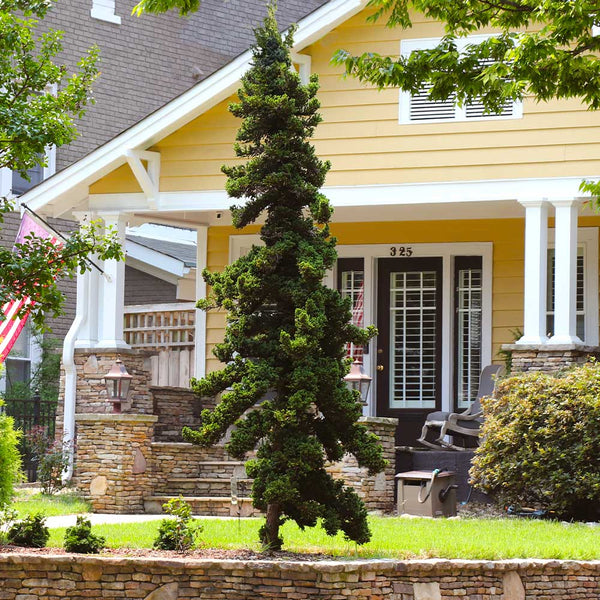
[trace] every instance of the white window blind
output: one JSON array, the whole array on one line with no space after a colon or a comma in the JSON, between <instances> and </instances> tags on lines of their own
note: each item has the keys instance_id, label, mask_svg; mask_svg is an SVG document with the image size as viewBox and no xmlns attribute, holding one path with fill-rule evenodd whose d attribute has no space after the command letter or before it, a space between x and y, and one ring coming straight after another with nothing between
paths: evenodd
<instances>
[{"instance_id":1,"label":"white window blind","mask_svg":"<svg viewBox=\"0 0 600 600\"><path fill-rule=\"evenodd\" d=\"M400 91L399 115L400 123L413 123L459 121L466 121L486 119L507 119L520 118L522 114L522 103L509 101L504 104L500 113L496 114L486 113L482 102L474 102L461 106L455 105L455 95L444 101L433 101L428 96L432 86L431 83L426 83L415 96L408 92ZM401 41L401 55L408 57L413 51L431 49L438 45L440 39L418 39ZM470 44L478 44L489 36L473 36L456 42L459 50Z\"/></svg>"}]
</instances>

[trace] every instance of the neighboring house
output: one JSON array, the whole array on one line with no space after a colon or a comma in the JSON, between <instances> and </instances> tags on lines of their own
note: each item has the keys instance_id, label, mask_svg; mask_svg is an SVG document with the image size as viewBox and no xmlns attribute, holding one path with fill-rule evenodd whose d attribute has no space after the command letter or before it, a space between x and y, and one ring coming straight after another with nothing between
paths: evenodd
<instances>
[{"instance_id":1,"label":"neighboring house","mask_svg":"<svg viewBox=\"0 0 600 600\"><path fill-rule=\"evenodd\" d=\"M93 87L95 104L89 106L83 119L77 122L78 136L69 146L48 150L48 165L30 170L31 182L6 169L0 169L0 196L19 196L40 182L85 156L211 74L247 48L252 38L252 27L262 19L266 10L263 0L205 0L198 12L187 18L180 18L175 11L162 15L132 16L136 0L62 0L55 4L39 27L40 33L50 28L63 31L63 53L57 58L72 70L76 69L76 63L93 44L100 47L99 76ZM15 379L28 377L31 363L37 360L38 350L31 332L27 329L7 364ZM74 280L65 280L59 285L66 296L65 313L56 319L48 319L52 336L62 340L67 333L75 315L76 284ZM290 23L323 4L325 0L282 0L278 6L282 24ZM0 245L13 246L20 220L19 214L10 214L0 230ZM53 226L64 232L73 226L71 222L53 219L54 215L46 214ZM131 278L137 277L142 286L146 285L135 272L128 269ZM0 392L6 383L0 378Z\"/></svg>"},{"instance_id":2,"label":"neighboring house","mask_svg":"<svg viewBox=\"0 0 600 600\"><path fill-rule=\"evenodd\" d=\"M422 93L413 98L394 89L378 90L341 77L341 69L331 66L330 59L340 46L357 53L367 49L386 54L405 52L444 34L441 24L419 21L409 32L366 23L366 4L358 0L332 0L300 21L294 51L302 74L319 73L323 121L313 139L319 155L333 162L324 191L335 207L332 231L339 241L339 262L330 282L349 294L364 293L364 324L375 323L380 331L364 358L365 369L374 378L367 413L401 418L397 442L412 445L428 411L465 408L474 396L481 367L497 359L499 349L507 343L519 368L542 368L576 361L598 345L598 232L600 217L583 204L577 191L582 178L600 174L600 116L574 100L540 103L528 100L506 106L501 116L485 116L478 104L460 109L448 103L430 103ZM251 59L246 51L208 78L111 141L25 194L24 202L45 215L68 218L81 211L101 217L124 237L127 220L168 223L197 230L197 268L221 269L257 241L257 226L240 232L232 228L221 165L234 160L233 141L239 122L226 110ZM91 294L73 345L89 352L127 349L122 326L124 266L109 261L104 266L114 280L100 282L94 272L81 278L81 290L102 288L102 304ZM197 376L220 367L211 350L224 333L225 319L223 313L196 313L195 372ZM204 282L196 278L196 297L205 296ZM514 339L516 329L524 331L519 341Z\"/></svg>"}]
</instances>

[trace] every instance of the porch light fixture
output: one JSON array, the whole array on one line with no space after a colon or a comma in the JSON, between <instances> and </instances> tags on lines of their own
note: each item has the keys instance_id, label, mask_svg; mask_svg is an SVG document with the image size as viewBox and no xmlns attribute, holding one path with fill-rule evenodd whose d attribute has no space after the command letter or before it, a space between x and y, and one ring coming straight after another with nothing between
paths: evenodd
<instances>
[{"instance_id":1,"label":"porch light fixture","mask_svg":"<svg viewBox=\"0 0 600 600\"><path fill-rule=\"evenodd\" d=\"M344 377L347 387L351 390L358 390L360 393L361 401L363 405L367 405L367 398L372 378L365 373L362 365L357 358L355 359L348 374Z\"/></svg>"},{"instance_id":2,"label":"porch light fixture","mask_svg":"<svg viewBox=\"0 0 600 600\"><path fill-rule=\"evenodd\" d=\"M113 404L113 413L121 413L121 404L127 400L130 386L133 376L128 373L122 361L118 358L104 378L107 391L107 400Z\"/></svg>"}]
</instances>

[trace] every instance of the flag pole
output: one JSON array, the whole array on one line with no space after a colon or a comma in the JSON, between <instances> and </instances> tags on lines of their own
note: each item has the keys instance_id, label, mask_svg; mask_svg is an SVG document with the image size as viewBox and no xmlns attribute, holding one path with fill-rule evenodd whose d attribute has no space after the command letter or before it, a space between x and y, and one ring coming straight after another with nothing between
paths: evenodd
<instances>
[{"instance_id":1,"label":"flag pole","mask_svg":"<svg viewBox=\"0 0 600 600\"><path fill-rule=\"evenodd\" d=\"M67 242L67 238L57 230L43 218L25 204L21 204L22 207L29 212L49 229L64 241ZM85 257L83 260L87 263L95 268L103 275L107 278L109 277L100 267L89 258Z\"/></svg>"}]
</instances>

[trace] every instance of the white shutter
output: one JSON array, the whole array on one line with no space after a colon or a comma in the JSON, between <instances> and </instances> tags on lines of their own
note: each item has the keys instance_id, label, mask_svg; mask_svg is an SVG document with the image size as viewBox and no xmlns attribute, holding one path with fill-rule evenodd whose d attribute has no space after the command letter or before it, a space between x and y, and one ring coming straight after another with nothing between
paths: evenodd
<instances>
[{"instance_id":1,"label":"white shutter","mask_svg":"<svg viewBox=\"0 0 600 600\"><path fill-rule=\"evenodd\" d=\"M444 101L434 101L429 98L428 95L432 85L428 83L420 89L418 94L410 97L410 105L409 120L412 122L419 122L443 120L453 120L456 116L456 108L454 102L454 96Z\"/></svg>"}]
</instances>

